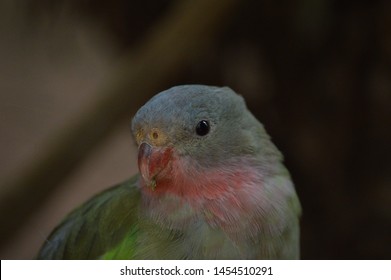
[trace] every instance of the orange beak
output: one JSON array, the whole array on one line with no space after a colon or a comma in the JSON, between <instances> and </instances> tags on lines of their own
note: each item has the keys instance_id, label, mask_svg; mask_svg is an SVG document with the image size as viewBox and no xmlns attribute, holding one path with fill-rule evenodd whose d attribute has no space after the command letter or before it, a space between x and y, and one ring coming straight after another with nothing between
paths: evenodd
<instances>
[{"instance_id":1,"label":"orange beak","mask_svg":"<svg viewBox=\"0 0 391 280\"><path fill-rule=\"evenodd\" d=\"M158 147L154 147L147 143L144 142L139 145L138 151L138 167L143 180L145 185L153 189L157 186L159 177L162 175L162 171L166 169L169 164L170 160L172 156L172 150L169 148Z\"/></svg>"}]
</instances>

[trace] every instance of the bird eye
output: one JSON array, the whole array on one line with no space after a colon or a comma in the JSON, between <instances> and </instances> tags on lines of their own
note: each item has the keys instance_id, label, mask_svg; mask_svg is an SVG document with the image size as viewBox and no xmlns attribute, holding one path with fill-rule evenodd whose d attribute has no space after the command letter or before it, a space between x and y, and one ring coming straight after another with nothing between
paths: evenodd
<instances>
[{"instance_id":1,"label":"bird eye","mask_svg":"<svg viewBox=\"0 0 391 280\"><path fill-rule=\"evenodd\" d=\"M196 132L199 136L203 136L207 134L208 134L209 130L210 130L210 126L208 121L204 120L202 120L197 124L196 128Z\"/></svg>"}]
</instances>

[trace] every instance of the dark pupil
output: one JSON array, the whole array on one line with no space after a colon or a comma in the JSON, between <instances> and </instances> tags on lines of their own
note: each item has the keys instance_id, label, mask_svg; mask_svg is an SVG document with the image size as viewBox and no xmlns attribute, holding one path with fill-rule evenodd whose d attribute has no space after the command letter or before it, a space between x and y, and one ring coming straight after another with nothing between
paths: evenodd
<instances>
[{"instance_id":1,"label":"dark pupil","mask_svg":"<svg viewBox=\"0 0 391 280\"><path fill-rule=\"evenodd\" d=\"M196 132L199 136L203 136L207 134L208 133L210 129L209 124L207 121L203 120L199 122L196 127Z\"/></svg>"}]
</instances>

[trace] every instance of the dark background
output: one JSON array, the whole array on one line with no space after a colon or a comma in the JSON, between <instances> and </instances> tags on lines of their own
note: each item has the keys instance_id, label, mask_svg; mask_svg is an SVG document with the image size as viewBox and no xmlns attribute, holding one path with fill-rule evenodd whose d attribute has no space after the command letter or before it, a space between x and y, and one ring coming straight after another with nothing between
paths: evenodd
<instances>
[{"instance_id":1,"label":"dark background","mask_svg":"<svg viewBox=\"0 0 391 280\"><path fill-rule=\"evenodd\" d=\"M264 0L221 1L214 8L203 1L129 1L125 0L105 1L48 1L4 1L0 6L0 64L1 213L2 223L0 253L2 259L32 259L48 233L68 211L98 191L129 177L136 172L134 145L129 133L129 123L137 108L154 94L173 85L194 83L229 86L245 97L249 108L264 125L285 156L285 162L292 175L303 207L302 228L302 259L391 259L391 251L391 5L391 1L299 0ZM185 2L192 3L192 8L186 8Z\"/></svg>"}]
</instances>

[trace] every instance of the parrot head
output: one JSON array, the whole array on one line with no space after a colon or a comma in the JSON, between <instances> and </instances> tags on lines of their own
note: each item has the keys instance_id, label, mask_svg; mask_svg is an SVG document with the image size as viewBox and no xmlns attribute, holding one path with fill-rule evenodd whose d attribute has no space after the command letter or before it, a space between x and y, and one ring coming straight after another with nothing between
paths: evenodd
<instances>
[{"instance_id":1,"label":"parrot head","mask_svg":"<svg viewBox=\"0 0 391 280\"><path fill-rule=\"evenodd\" d=\"M226 177L221 174L233 174L243 166L248 166L248 162L243 164L244 160L253 161L253 165L258 165L264 161L279 161L281 156L279 152L270 141L262 126L248 110L242 97L227 87L218 87L198 85L185 85L171 88L156 95L139 109L132 121L132 131L138 147L138 165L141 176L142 185L152 190L158 190L176 191L182 193L189 189L189 185L199 185L205 180L213 184L213 178ZM213 174L209 173L213 170Z\"/></svg>"}]
</instances>

